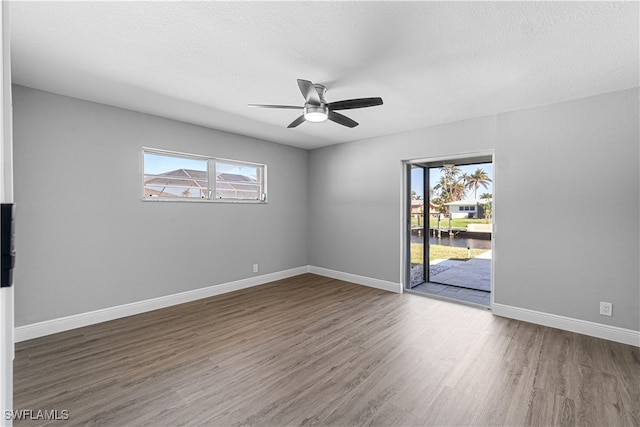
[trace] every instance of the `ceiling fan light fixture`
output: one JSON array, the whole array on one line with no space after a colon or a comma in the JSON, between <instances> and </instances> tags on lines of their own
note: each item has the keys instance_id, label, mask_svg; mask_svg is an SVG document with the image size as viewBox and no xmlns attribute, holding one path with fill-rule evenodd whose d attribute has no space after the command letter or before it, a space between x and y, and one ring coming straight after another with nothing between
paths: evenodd
<instances>
[{"instance_id":1,"label":"ceiling fan light fixture","mask_svg":"<svg viewBox=\"0 0 640 427\"><path fill-rule=\"evenodd\" d=\"M314 106L316 105L306 105L304 108L304 116L305 120L312 122L322 122L327 120L328 116L328 109L326 105Z\"/></svg>"}]
</instances>

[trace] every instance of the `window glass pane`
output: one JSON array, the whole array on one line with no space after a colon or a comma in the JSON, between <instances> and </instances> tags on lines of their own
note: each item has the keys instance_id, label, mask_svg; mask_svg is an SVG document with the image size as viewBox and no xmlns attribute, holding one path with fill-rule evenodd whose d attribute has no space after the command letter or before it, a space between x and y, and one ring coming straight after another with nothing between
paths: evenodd
<instances>
[{"instance_id":1,"label":"window glass pane","mask_svg":"<svg viewBox=\"0 0 640 427\"><path fill-rule=\"evenodd\" d=\"M233 160L225 160L196 155L176 153L160 150L143 148L144 199L175 200L187 199L198 200L241 201L255 203L266 203L266 165Z\"/></svg>"},{"instance_id":2,"label":"window glass pane","mask_svg":"<svg viewBox=\"0 0 640 427\"><path fill-rule=\"evenodd\" d=\"M263 166L241 163L232 162L216 161L215 165L216 169L216 198L221 199L254 200L261 200L263 180Z\"/></svg>"},{"instance_id":3,"label":"window glass pane","mask_svg":"<svg viewBox=\"0 0 640 427\"><path fill-rule=\"evenodd\" d=\"M208 198L208 183L207 160L146 152L144 152L144 195L148 198L160 197L179 198Z\"/></svg>"}]
</instances>

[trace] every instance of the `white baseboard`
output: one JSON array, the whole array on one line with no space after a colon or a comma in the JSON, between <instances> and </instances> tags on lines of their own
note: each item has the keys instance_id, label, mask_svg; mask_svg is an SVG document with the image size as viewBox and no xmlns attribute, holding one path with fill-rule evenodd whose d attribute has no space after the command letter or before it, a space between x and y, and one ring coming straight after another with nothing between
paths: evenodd
<instances>
[{"instance_id":1,"label":"white baseboard","mask_svg":"<svg viewBox=\"0 0 640 427\"><path fill-rule=\"evenodd\" d=\"M576 319L501 304L494 303L492 306L492 311L495 315L524 321L532 323L578 333L604 339L631 345L640 347L640 331L638 331Z\"/></svg>"},{"instance_id":2,"label":"white baseboard","mask_svg":"<svg viewBox=\"0 0 640 427\"><path fill-rule=\"evenodd\" d=\"M336 279L354 283L392 292L398 293L402 293L402 286L400 283L396 283L353 274L314 266L309 266L309 272L315 274Z\"/></svg>"},{"instance_id":3,"label":"white baseboard","mask_svg":"<svg viewBox=\"0 0 640 427\"><path fill-rule=\"evenodd\" d=\"M151 299L69 316L14 328L14 341L18 342L103 322L142 313L217 295L264 284L309 272L308 265L291 269L212 286Z\"/></svg>"}]
</instances>

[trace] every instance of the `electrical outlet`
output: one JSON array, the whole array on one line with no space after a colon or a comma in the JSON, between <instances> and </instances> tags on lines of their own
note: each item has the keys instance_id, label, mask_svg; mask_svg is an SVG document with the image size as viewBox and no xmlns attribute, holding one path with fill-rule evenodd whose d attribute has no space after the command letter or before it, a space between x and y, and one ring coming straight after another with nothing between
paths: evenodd
<instances>
[{"instance_id":1,"label":"electrical outlet","mask_svg":"<svg viewBox=\"0 0 640 427\"><path fill-rule=\"evenodd\" d=\"M608 302L600 302L600 314L606 316L612 316L612 303Z\"/></svg>"},{"instance_id":2,"label":"electrical outlet","mask_svg":"<svg viewBox=\"0 0 640 427\"><path fill-rule=\"evenodd\" d=\"M258 272L258 264L253 264L253 272L256 273Z\"/></svg>"}]
</instances>

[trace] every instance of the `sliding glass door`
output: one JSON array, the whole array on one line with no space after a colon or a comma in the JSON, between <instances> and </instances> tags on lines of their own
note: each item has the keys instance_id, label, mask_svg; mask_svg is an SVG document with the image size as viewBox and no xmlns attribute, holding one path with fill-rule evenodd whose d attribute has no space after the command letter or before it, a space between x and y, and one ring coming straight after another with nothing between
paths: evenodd
<instances>
[{"instance_id":1,"label":"sliding glass door","mask_svg":"<svg viewBox=\"0 0 640 427\"><path fill-rule=\"evenodd\" d=\"M478 155L474 156L445 159L432 159L406 162L406 221L407 225L406 240L405 289L488 306L490 301L492 269L493 191L493 155Z\"/></svg>"}]
</instances>

